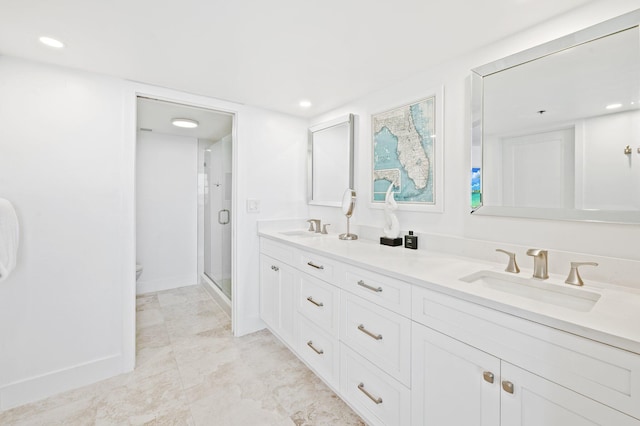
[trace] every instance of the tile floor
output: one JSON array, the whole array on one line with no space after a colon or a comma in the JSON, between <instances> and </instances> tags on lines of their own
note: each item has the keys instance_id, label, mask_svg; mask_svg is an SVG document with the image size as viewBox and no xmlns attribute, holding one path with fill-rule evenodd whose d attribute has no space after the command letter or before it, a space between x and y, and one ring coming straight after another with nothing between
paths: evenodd
<instances>
[{"instance_id":1,"label":"tile floor","mask_svg":"<svg viewBox=\"0 0 640 426\"><path fill-rule=\"evenodd\" d=\"M207 426L308 425L364 425L361 419L275 338L266 330L238 338L232 337L229 318L201 286L191 286L172 290L142 295L137 297L137 365L134 371L79 389L63 393L38 402L19 407L0 413L0 425L203 425Z\"/></svg>"}]
</instances>

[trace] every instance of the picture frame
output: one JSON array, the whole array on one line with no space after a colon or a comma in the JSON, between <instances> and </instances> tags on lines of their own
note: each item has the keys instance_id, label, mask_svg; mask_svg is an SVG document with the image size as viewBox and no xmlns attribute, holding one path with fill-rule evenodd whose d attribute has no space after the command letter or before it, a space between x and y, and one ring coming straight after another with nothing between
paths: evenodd
<instances>
[{"instance_id":1,"label":"picture frame","mask_svg":"<svg viewBox=\"0 0 640 426\"><path fill-rule=\"evenodd\" d=\"M372 114L371 119L371 145L372 149L371 172L371 207L376 208L384 208L386 191L393 182L393 194L399 210L438 212L443 212L443 171L444 143L443 108L444 86L429 91L416 100Z\"/></svg>"}]
</instances>

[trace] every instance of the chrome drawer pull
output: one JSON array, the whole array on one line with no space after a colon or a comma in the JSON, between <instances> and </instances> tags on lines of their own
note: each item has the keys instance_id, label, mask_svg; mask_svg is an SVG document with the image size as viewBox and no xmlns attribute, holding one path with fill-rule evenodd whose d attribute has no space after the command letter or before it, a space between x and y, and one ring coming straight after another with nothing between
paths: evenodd
<instances>
[{"instance_id":1,"label":"chrome drawer pull","mask_svg":"<svg viewBox=\"0 0 640 426\"><path fill-rule=\"evenodd\" d=\"M363 280L359 280L357 283L358 285L368 289L375 292L381 292L384 290L380 287L373 287L369 285L366 284Z\"/></svg>"},{"instance_id":2,"label":"chrome drawer pull","mask_svg":"<svg viewBox=\"0 0 640 426\"><path fill-rule=\"evenodd\" d=\"M313 343L311 340L307 342L307 346L308 346L318 354L321 355L325 352L321 349L318 349L314 347Z\"/></svg>"},{"instance_id":3,"label":"chrome drawer pull","mask_svg":"<svg viewBox=\"0 0 640 426\"><path fill-rule=\"evenodd\" d=\"M364 388L364 384L362 382L358 385L358 389L362 392L375 403L377 404L381 404L383 401L381 397L376 398Z\"/></svg>"},{"instance_id":4,"label":"chrome drawer pull","mask_svg":"<svg viewBox=\"0 0 640 426\"><path fill-rule=\"evenodd\" d=\"M506 381L502 381L502 387L505 392L512 394L514 393L514 386L512 382Z\"/></svg>"},{"instance_id":5,"label":"chrome drawer pull","mask_svg":"<svg viewBox=\"0 0 640 426\"><path fill-rule=\"evenodd\" d=\"M381 334L375 334L367 330L363 324L360 324L358 327L359 330L368 335L376 340L380 340L383 338Z\"/></svg>"},{"instance_id":6,"label":"chrome drawer pull","mask_svg":"<svg viewBox=\"0 0 640 426\"><path fill-rule=\"evenodd\" d=\"M315 306L322 307L324 306L322 302L317 302L312 298L314 297L310 296L305 300L307 300L311 303L315 305Z\"/></svg>"},{"instance_id":7,"label":"chrome drawer pull","mask_svg":"<svg viewBox=\"0 0 640 426\"><path fill-rule=\"evenodd\" d=\"M486 382L490 383L494 383L494 375L493 373L488 371L484 371L483 373L483 377Z\"/></svg>"},{"instance_id":8,"label":"chrome drawer pull","mask_svg":"<svg viewBox=\"0 0 640 426\"><path fill-rule=\"evenodd\" d=\"M307 265L320 270L322 270L325 268L321 265L317 265L312 262L313 261L309 261L308 263L307 261Z\"/></svg>"},{"instance_id":9,"label":"chrome drawer pull","mask_svg":"<svg viewBox=\"0 0 640 426\"><path fill-rule=\"evenodd\" d=\"M277 272L278 270L279 272L279 267L272 265L271 268L272 270Z\"/></svg>"}]
</instances>

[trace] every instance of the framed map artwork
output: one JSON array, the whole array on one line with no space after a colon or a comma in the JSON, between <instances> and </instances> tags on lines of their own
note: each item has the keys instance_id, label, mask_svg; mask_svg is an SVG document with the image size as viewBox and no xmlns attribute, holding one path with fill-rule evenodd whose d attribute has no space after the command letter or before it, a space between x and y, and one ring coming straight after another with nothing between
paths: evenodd
<instances>
[{"instance_id":1,"label":"framed map artwork","mask_svg":"<svg viewBox=\"0 0 640 426\"><path fill-rule=\"evenodd\" d=\"M387 191L390 185L399 209L411 210L442 211L442 122L441 92L408 104L372 115L373 162L372 160L372 199L373 207L383 207Z\"/></svg>"}]
</instances>

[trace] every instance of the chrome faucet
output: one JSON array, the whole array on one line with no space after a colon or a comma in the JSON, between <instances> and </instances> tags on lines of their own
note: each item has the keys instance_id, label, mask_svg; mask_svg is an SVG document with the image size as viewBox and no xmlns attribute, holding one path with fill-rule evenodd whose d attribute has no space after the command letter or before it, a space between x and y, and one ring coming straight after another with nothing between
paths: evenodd
<instances>
[{"instance_id":1,"label":"chrome faucet","mask_svg":"<svg viewBox=\"0 0 640 426\"><path fill-rule=\"evenodd\" d=\"M539 249L528 249L526 254L534 257L534 266L533 277L540 279L545 279L549 278L548 271L548 254L547 250Z\"/></svg>"},{"instance_id":2,"label":"chrome faucet","mask_svg":"<svg viewBox=\"0 0 640 426\"><path fill-rule=\"evenodd\" d=\"M311 219L306 221L310 223L310 226L308 230L308 231L312 231L316 233L321 233L321 220L319 219Z\"/></svg>"}]
</instances>

